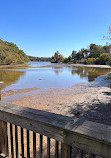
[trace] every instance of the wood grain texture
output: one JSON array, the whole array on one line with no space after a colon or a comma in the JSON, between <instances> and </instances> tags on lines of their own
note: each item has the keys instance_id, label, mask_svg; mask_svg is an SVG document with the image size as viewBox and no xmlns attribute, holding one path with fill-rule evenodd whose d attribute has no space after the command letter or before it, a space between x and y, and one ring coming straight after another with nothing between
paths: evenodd
<instances>
[{"instance_id":1,"label":"wood grain texture","mask_svg":"<svg viewBox=\"0 0 111 158\"><path fill-rule=\"evenodd\" d=\"M11 123L21 127L36 132L34 133L39 133L42 135L48 136L49 138L53 138L56 140L68 145L73 146L73 145L78 148L85 151L90 153L108 158L111 158L111 126L109 126L89 121L88 121L83 118L77 119L78 118L73 118L66 116L56 114L43 111L29 108L15 105L13 104L0 102L0 120L5 120Z\"/></svg>"},{"instance_id":2,"label":"wood grain texture","mask_svg":"<svg viewBox=\"0 0 111 158\"><path fill-rule=\"evenodd\" d=\"M57 141L55 141L55 158L59 158L59 142Z\"/></svg>"},{"instance_id":3,"label":"wood grain texture","mask_svg":"<svg viewBox=\"0 0 111 158\"><path fill-rule=\"evenodd\" d=\"M66 143L62 143L61 146L61 158L68 158L68 145Z\"/></svg>"},{"instance_id":4,"label":"wood grain texture","mask_svg":"<svg viewBox=\"0 0 111 158\"><path fill-rule=\"evenodd\" d=\"M1 152L7 156L8 156L8 145L7 132L7 123L3 121L0 121L0 142L3 142L1 143L0 144L0 152Z\"/></svg>"}]
</instances>

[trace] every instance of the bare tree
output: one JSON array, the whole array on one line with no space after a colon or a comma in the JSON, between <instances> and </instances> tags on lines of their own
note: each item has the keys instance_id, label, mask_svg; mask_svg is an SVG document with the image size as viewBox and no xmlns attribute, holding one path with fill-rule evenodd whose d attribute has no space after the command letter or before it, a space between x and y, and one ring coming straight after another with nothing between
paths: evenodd
<instances>
[{"instance_id":1,"label":"bare tree","mask_svg":"<svg viewBox=\"0 0 111 158\"><path fill-rule=\"evenodd\" d=\"M106 40L111 41L111 25L110 23L107 34L103 36L103 40Z\"/></svg>"}]
</instances>

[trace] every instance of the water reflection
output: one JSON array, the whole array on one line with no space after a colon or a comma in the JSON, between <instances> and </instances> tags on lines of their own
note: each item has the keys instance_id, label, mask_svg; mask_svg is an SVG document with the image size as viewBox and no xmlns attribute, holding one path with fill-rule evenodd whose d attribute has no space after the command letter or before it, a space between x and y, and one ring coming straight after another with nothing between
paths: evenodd
<instances>
[{"instance_id":1,"label":"water reflection","mask_svg":"<svg viewBox=\"0 0 111 158\"><path fill-rule=\"evenodd\" d=\"M67 87L80 83L89 82L93 81L98 77L102 75L104 75L110 72L111 72L111 69L107 68L99 68L83 67L59 66L61 67L57 67L35 68L31 68L19 69L0 69L0 81L4 81L7 88L7 90L19 89L32 88L42 88L40 89L47 88L63 88Z\"/></svg>"},{"instance_id":2,"label":"water reflection","mask_svg":"<svg viewBox=\"0 0 111 158\"><path fill-rule=\"evenodd\" d=\"M58 75L63 72L64 68L63 70L63 67L55 67L57 68L52 68L54 71L56 75Z\"/></svg>"},{"instance_id":3,"label":"water reflection","mask_svg":"<svg viewBox=\"0 0 111 158\"><path fill-rule=\"evenodd\" d=\"M18 71L14 71L8 70L0 69L0 81L4 81L4 85L5 87L17 82L21 76L22 75L26 74L25 73L25 72Z\"/></svg>"},{"instance_id":4,"label":"water reflection","mask_svg":"<svg viewBox=\"0 0 111 158\"><path fill-rule=\"evenodd\" d=\"M77 69L73 69L73 66L72 68L72 72L71 70L72 74L72 75L77 74L81 77L80 78L88 77L88 81L90 82L95 80L94 79L102 75L104 75L110 72L111 72L111 69L109 68L98 68L84 67L78 67Z\"/></svg>"},{"instance_id":5,"label":"water reflection","mask_svg":"<svg viewBox=\"0 0 111 158\"><path fill-rule=\"evenodd\" d=\"M94 79L102 75L104 75L110 72L111 72L111 69L109 68L99 68L85 67L67 67L63 68L65 67L61 67L59 68L53 68L54 71L56 75L58 75L64 71L70 71L72 75L76 75L76 74L80 76L81 80L82 79L87 77L89 82L96 80Z\"/></svg>"}]
</instances>

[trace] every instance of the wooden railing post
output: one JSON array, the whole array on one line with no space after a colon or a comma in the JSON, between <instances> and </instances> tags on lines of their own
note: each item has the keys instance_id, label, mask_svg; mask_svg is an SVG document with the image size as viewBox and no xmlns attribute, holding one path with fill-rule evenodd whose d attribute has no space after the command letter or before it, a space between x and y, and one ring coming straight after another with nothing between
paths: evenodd
<instances>
[{"instance_id":1,"label":"wooden railing post","mask_svg":"<svg viewBox=\"0 0 111 158\"><path fill-rule=\"evenodd\" d=\"M62 143L61 146L61 158L68 158L68 145L66 143Z\"/></svg>"},{"instance_id":2,"label":"wooden railing post","mask_svg":"<svg viewBox=\"0 0 111 158\"><path fill-rule=\"evenodd\" d=\"M0 121L0 153L2 153L6 155L8 155L8 151L7 142L7 123L3 121ZM0 102L1 100L1 89L3 88L4 82L0 82Z\"/></svg>"}]
</instances>

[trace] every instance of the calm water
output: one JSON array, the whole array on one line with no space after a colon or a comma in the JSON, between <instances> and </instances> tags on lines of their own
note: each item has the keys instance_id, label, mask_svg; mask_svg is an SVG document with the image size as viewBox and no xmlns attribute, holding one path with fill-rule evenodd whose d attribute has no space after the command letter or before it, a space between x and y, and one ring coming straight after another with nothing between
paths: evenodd
<instances>
[{"instance_id":1,"label":"calm water","mask_svg":"<svg viewBox=\"0 0 111 158\"><path fill-rule=\"evenodd\" d=\"M39 88L43 89L50 88L64 88L80 83L85 83L93 81L99 76L106 74L111 71L111 69L92 68L84 67L71 67L65 66L67 67L54 68L50 67L44 68L36 68L34 67L40 66L51 65L51 63L47 62L30 62L30 67L29 67L22 69L0 69L0 81L4 81L5 83L5 90L23 89L28 88Z\"/></svg>"},{"instance_id":2,"label":"calm water","mask_svg":"<svg viewBox=\"0 0 111 158\"><path fill-rule=\"evenodd\" d=\"M33 61L35 62L29 62L29 63L31 67L36 67L49 65L56 65L54 63L46 62L37 62Z\"/></svg>"}]
</instances>

